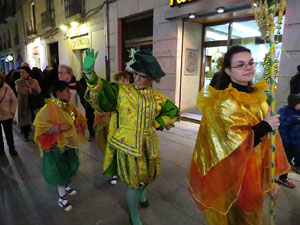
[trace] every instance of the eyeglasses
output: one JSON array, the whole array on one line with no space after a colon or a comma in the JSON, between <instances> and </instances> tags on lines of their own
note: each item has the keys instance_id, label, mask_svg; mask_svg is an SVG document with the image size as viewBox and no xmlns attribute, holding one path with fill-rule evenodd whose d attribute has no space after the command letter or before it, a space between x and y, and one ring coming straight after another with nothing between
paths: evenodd
<instances>
[{"instance_id":1,"label":"eyeglasses","mask_svg":"<svg viewBox=\"0 0 300 225\"><path fill-rule=\"evenodd\" d=\"M252 61L248 63L241 63L236 66L232 67L229 68L235 68L239 70L243 70L247 69L247 66L252 67L254 67L254 64L256 64Z\"/></svg>"}]
</instances>

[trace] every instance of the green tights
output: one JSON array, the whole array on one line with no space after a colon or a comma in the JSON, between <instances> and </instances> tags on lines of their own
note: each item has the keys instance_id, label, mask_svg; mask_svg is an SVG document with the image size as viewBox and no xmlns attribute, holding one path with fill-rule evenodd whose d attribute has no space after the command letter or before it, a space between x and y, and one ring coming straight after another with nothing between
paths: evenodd
<instances>
[{"instance_id":1,"label":"green tights","mask_svg":"<svg viewBox=\"0 0 300 225\"><path fill-rule=\"evenodd\" d=\"M142 223L139 216L138 207L138 203L147 201L147 199L145 195L144 196L144 191L145 187L143 188L135 189L129 188L127 189L126 194L126 198L127 200L130 213L131 220L133 225L142 225Z\"/></svg>"}]
</instances>

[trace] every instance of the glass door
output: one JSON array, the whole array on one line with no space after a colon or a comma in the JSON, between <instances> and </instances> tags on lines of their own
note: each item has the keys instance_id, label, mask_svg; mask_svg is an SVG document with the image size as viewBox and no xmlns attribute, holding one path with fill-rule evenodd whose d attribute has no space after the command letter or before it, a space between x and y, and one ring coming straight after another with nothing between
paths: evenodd
<instances>
[{"instance_id":1,"label":"glass door","mask_svg":"<svg viewBox=\"0 0 300 225\"><path fill-rule=\"evenodd\" d=\"M204 66L204 86L207 85L209 85L211 80L212 79L214 74L220 70L219 66L222 64L222 59L227 50L227 46L219 46L217 47L206 47L205 50L205 56L204 61L205 59Z\"/></svg>"}]
</instances>

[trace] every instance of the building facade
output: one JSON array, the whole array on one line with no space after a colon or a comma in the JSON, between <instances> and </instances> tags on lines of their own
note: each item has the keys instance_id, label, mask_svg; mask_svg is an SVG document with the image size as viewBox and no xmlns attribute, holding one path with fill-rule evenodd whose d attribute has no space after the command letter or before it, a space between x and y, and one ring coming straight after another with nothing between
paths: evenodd
<instances>
[{"instance_id":1,"label":"building facade","mask_svg":"<svg viewBox=\"0 0 300 225\"><path fill-rule=\"evenodd\" d=\"M129 59L130 48L140 49L150 51L156 56L166 74L159 84L154 84L155 88L159 89L179 105L181 112L193 112L197 111L196 97L200 89L209 83L214 73L218 71L219 61L229 46L237 44L243 45L251 49L255 61L256 73L254 82L263 79L264 70L262 64L269 46L260 39L260 33L253 16L249 0L102 0L98 1L88 0L22 0L23 19L19 27L20 47L23 43L24 50L15 51L15 46L0 51L1 59L11 53L15 54L14 63L18 58L29 63L31 67L36 66L43 69L48 65L55 66L59 64L67 64L73 68L78 80L82 75L81 71L85 48L93 48L100 52L94 70L103 78L110 79L115 72L125 68L125 64ZM288 90L288 79L296 73L298 55L296 35L279 35L275 38L280 42L276 47L276 56L285 62L281 64L278 91L279 106L285 103ZM287 7L284 34L297 31L297 18L293 5L300 4L297 0L287 0ZM0 34L2 46L7 43L8 29L13 40L13 24L7 22L1 24ZM19 63L11 64L4 63L4 67L11 68ZM289 63L290 67L283 66ZM290 55L296 56L289 59Z\"/></svg>"},{"instance_id":2,"label":"building facade","mask_svg":"<svg viewBox=\"0 0 300 225\"><path fill-rule=\"evenodd\" d=\"M65 64L71 66L78 81L82 76L83 53L86 48L95 48L104 53L104 42L103 1L81 0L36 0L34 1L30 0L23 3L24 19L26 26L26 53L25 60L33 67L35 66L43 69L48 65L56 67L60 64ZM101 53L97 60L96 71L102 74L105 73L104 57Z\"/></svg>"},{"instance_id":3,"label":"building facade","mask_svg":"<svg viewBox=\"0 0 300 225\"><path fill-rule=\"evenodd\" d=\"M0 56L1 58L0 67L3 72L8 73L12 69L16 68L21 65L23 61L23 57L25 54L24 50L25 48L25 41L23 21L23 16L22 5L21 1L11 0L13 1L3 0L0 3Z\"/></svg>"}]
</instances>

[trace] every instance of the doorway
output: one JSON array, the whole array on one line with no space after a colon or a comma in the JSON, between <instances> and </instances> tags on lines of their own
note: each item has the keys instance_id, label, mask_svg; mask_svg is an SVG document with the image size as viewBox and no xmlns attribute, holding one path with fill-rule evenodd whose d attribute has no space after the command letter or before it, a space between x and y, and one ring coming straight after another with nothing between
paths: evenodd
<instances>
[{"instance_id":1,"label":"doorway","mask_svg":"<svg viewBox=\"0 0 300 225\"><path fill-rule=\"evenodd\" d=\"M58 46L58 42L56 42L48 44L50 55L50 64L52 68L58 68L59 62L59 55Z\"/></svg>"}]
</instances>

